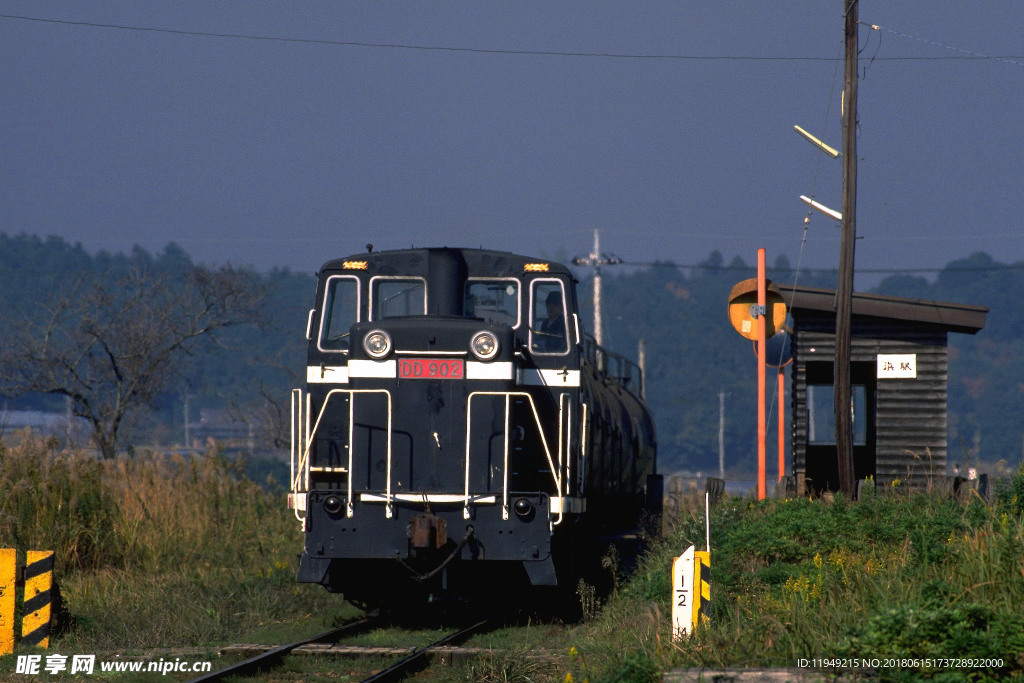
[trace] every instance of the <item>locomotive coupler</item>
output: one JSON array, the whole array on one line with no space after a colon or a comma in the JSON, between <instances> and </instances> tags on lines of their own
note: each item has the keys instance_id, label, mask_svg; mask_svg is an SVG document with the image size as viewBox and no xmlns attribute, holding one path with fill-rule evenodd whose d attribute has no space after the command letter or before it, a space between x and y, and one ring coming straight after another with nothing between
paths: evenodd
<instances>
[{"instance_id":1,"label":"locomotive coupler","mask_svg":"<svg viewBox=\"0 0 1024 683\"><path fill-rule=\"evenodd\" d=\"M429 512L425 512L412 518L410 525L410 539L412 548L421 549L431 548L440 549L447 543L447 533L445 520Z\"/></svg>"}]
</instances>

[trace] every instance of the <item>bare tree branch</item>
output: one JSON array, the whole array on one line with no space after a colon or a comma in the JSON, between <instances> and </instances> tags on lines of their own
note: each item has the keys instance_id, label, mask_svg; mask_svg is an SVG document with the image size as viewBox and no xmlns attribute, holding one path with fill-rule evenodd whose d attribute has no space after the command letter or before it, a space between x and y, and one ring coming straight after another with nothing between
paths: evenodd
<instances>
[{"instance_id":1,"label":"bare tree branch","mask_svg":"<svg viewBox=\"0 0 1024 683\"><path fill-rule=\"evenodd\" d=\"M41 322L28 318L11 325L0 341L0 393L11 396L32 392L69 396L74 414L86 419L93 429L93 439L105 458L115 455L127 417L151 405L178 372L183 358L195 352L203 342L217 343L216 333L226 328L257 323L265 286L247 273L228 267L211 270L197 267L174 278L138 268L111 285L104 282L87 283L80 278L42 309L48 314Z\"/></svg>"}]
</instances>

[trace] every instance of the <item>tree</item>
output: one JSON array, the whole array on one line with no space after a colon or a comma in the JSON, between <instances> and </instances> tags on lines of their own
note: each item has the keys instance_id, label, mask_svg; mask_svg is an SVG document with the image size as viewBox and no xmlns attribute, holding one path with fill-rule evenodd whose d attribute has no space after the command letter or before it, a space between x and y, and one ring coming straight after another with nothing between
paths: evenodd
<instances>
[{"instance_id":1,"label":"tree","mask_svg":"<svg viewBox=\"0 0 1024 683\"><path fill-rule=\"evenodd\" d=\"M190 266L176 273L149 268L145 262L115 279L79 277L66 292L52 296L35 314L7 328L0 346L0 394L13 395L35 392L69 397L73 414L89 422L95 444L105 459L115 457L128 418L151 404L180 370L182 362L204 344L216 342L218 330L256 322L265 287L255 277L230 267L211 269Z\"/></svg>"}]
</instances>

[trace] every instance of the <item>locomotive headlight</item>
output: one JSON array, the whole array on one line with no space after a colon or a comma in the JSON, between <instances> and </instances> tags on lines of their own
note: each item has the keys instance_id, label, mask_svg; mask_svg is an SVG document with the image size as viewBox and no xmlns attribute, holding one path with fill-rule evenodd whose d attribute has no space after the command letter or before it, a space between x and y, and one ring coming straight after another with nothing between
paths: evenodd
<instances>
[{"instance_id":1,"label":"locomotive headlight","mask_svg":"<svg viewBox=\"0 0 1024 683\"><path fill-rule=\"evenodd\" d=\"M340 512L343 506L343 501L339 496L331 495L324 500L323 506L326 511L331 514L336 514Z\"/></svg>"},{"instance_id":2,"label":"locomotive headlight","mask_svg":"<svg viewBox=\"0 0 1024 683\"><path fill-rule=\"evenodd\" d=\"M513 509L516 515L523 521L530 521L533 517L535 509L531 501L525 498L520 498L513 504Z\"/></svg>"},{"instance_id":3,"label":"locomotive headlight","mask_svg":"<svg viewBox=\"0 0 1024 683\"><path fill-rule=\"evenodd\" d=\"M472 338L471 345L471 350L476 357L481 360L489 360L495 357L499 350L499 344L495 335L488 331L483 331L476 333Z\"/></svg>"},{"instance_id":4,"label":"locomotive headlight","mask_svg":"<svg viewBox=\"0 0 1024 683\"><path fill-rule=\"evenodd\" d=\"M363 340L363 348L370 357L377 359L382 358L390 352L392 344L391 339L387 332L380 330L375 330L368 333Z\"/></svg>"}]
</instances>

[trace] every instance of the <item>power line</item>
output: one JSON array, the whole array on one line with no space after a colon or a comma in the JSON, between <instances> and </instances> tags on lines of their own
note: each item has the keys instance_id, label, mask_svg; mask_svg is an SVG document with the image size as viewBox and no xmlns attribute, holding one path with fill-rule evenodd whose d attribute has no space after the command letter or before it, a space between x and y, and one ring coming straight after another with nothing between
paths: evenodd
<instances>
[{"instance_id":1,"label":"power line","mask_svg":"<svg viewBox=\"0 0 1024 683\"><path fill-rule=\"evenodd\" d=\"M862 25L879 32L886 32L902 38L927 44L927 45L957 52L964 55L977 59L981 58L1004 62L1018 66L1024 66L1024 63L1012 61L1020 57L1004 57L987 55L970 50L946 44L930 39L915 36L899 31L873 24L868 24L864 22L858 22ZM872 57L872 62L877 58Z\"/></svg>"},{"instance_id":2,"label":"power line","mask_svg":"<svg viewBox=\"0 0 1024 683\"><path fill-rule=\"evenodd\" d=\"M856 268L856 274L907 274L957 272L991 272L1005 270L1024 270L1024 262L1015 264L997 264L990 266L946 267L934 268L909 268L887 269ZM739 266L700 264L678 264L666 261L621 261L622 265L642 267L664 267L680 269L712 270L746 272L756 270L756 266ZM821 274L828 274L838 272L837 268L802 268L801 272Z\"/></svg>"},{"instance_id":3,"label":"power line","mask_svg":"<svg viewBox=\"0 0 1024 683\"><path fill-rule=\"evenodd\" d=\"M643 60L773 62L835 62L842 58L832 57L802 56L706 55L559 51L553 50L526 50L487 48L480 48L335 40L221 32L197 31L117 24L66 20L18 15L0 14L0 18L23 21L91 28L96 28L186 36L344 47L390 49L497 55L565 57ZM876 57L874 61L1006 61L1024 58L1024 56L990 56L973 53L954 55L934 56Z\"/></svg>"}]
</instances>

